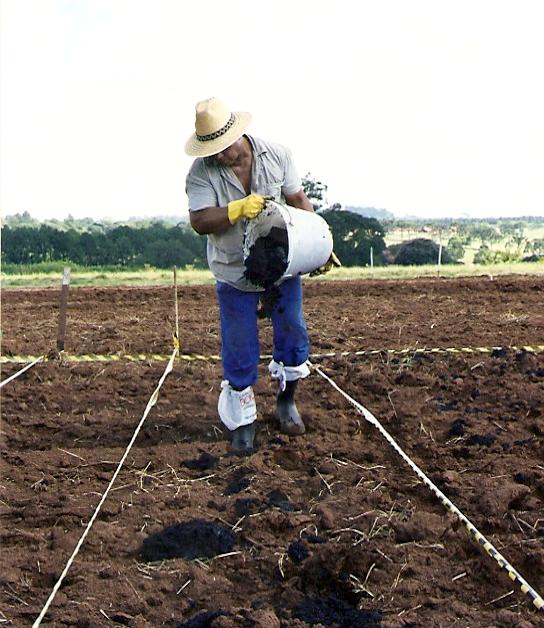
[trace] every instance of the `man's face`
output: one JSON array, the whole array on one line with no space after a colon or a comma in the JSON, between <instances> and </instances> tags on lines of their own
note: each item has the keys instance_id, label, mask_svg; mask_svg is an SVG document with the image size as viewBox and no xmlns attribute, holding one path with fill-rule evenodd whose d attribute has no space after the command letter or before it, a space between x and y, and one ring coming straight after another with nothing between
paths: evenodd
<instances>
[{"instance_id":1,"label":"man's face","mask_svg":"<svg viewBox=\"0 0 544 628\"><path fill-rule=\"evenodd\" d=\"M241 164L243 156L243 136L224 150L214 156L216 161L221 165L228 167L235 167Z\"/></svg>"}]
</instances>

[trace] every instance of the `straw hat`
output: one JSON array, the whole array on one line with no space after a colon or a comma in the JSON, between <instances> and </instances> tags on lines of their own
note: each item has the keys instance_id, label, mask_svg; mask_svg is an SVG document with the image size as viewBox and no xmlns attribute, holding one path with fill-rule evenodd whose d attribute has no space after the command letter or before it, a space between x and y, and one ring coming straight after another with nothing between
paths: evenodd
<instances>
[{"instance_id":1,"label":"straw hat","mask_svg":"<svg viewBox=\"0 0 544 628\"><path fill-rule=\"evenodd\" d=\"M246 112L230 112L226 105L217 98L211 98L197 103L196 108L195 133L190 137L185 146L185 151L189 156L204 157L219 153L231 145L243 135L251 120L251 114Z\"/></svg>"}]
</instances>

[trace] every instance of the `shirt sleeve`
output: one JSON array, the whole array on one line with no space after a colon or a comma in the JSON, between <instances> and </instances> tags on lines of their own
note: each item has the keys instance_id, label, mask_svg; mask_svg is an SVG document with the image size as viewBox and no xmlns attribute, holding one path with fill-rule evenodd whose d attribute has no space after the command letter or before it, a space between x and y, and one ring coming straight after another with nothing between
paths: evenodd
<instances>
[{"instance_id":1,"label":"shirt sleeve","mask_svg":"<svg viewBox=\"0 0 544 628\"><path fill-rule=\"evenodd\" d=\"M201 160L196 160L188 173L186 180L186 192L188 197L189 211L197 211L209 207L213 207L217 206L217 195L213 187Z\"/></svg>"},{"instance_id":2,"label":"shirt sleeve","mask_svg":"<svg viewBox=\"0 0 544 628\"><path fill-rule=\"evenodd\" d=\"M285 149L284 170L284 182L282 188L282 193L290 195L299 192L302 187L302 182L294 163L290 149Z\"/></svg>"}]
</instances>

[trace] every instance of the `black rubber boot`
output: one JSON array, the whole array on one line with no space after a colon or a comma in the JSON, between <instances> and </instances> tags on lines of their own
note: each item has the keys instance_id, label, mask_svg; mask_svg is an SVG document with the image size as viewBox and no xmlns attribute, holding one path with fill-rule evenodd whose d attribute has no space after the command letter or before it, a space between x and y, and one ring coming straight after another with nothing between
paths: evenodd
<instances>
[{"instance_id":1,"label":"black rubber boot","mask_svg":"<svg viewBox=\"0 0 544 628\"><path fill-rule=\"evenodd\" d=\"M276 417L279 422L281 432L290 435L300 435L305 433L305 426L301 418L295 403L294 398L295 391L299 380L286 381L286 387L284 391L279 391L277 396Z\"/></svg>"},{"instance_id":2,"label":"black rubber boot","mask_svg":"<svg viewBox=\"0 0 544 628\"><path fill-rule=\"evenodd\" d=\"M254 451L255 422L251 423L252 424L242 426L231 432L232 436L229 452L231 455L244 456L251 455Z\"/></svg>"}]
</instances>

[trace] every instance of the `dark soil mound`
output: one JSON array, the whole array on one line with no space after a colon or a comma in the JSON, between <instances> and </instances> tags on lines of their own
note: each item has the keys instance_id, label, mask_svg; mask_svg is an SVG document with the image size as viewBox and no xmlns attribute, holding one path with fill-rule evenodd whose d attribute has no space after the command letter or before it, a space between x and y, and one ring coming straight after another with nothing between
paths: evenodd
<instances>
[{"instance_id":1,"label":"dark soil mound","mask_svg":"<svg viewBox=\"0 0 544 628\"><path fill-rule=\"evenodd\" d=\"M140 553L143 560L149 562L180 557L190 561L196 558L208 558L231 551L235 542L235 536L230 530L218 524L197 519L192 521L176 524L153 534L144 540Z\"/></svg>"},{"instance_id":2,"label":"dark soil mound","mask_svg":"<svg viewBox=\"0 0 544 628\"><path fill-rule=\"evenodd\" d=\"M318 624L325 626L332 626L340 628L375 628L379 627L382 616L380 612L374 611L359 610L347 603L333 596L330 596L326 598L305 600L302 604L295 609L293 616L306 622L311 626Z\"/></svg>"}]
</instances>

